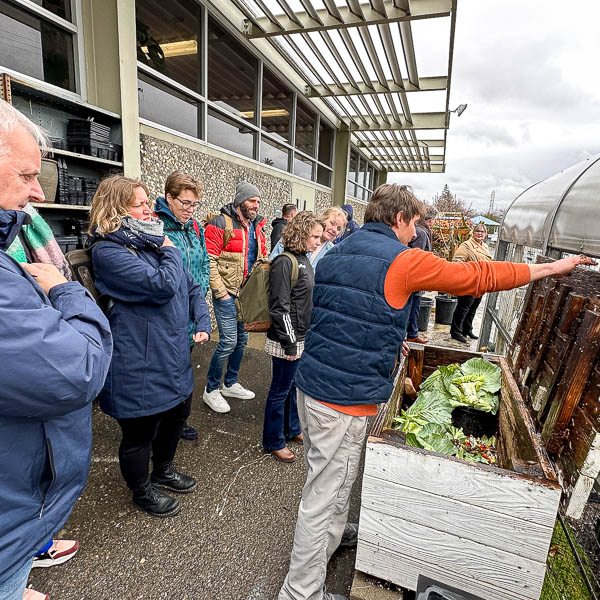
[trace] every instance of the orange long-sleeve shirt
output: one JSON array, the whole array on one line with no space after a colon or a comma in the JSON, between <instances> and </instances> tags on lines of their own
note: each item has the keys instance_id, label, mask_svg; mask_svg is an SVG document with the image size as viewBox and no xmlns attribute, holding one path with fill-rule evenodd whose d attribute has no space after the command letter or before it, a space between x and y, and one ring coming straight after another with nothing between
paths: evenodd
<instances>
[{"instance_id":1,"label":"orange long-sleeve shirt","mask_svg":"<svg viewBox=\"0 0 600 600\"><path fill-rule=\"evenodd\" d=\"M417 248L406 250L398 255L388 270L384 286L385 300L394 308L400 309L405 306L411 294L417 291L435 291L446 292L457 296L470 295L478 297L485 293L510 289L527 284L530 280L530 270L527 264L504 262L450 262ZM340 412L354 416L369 416L377 413L377 405L370 404L350 406L345 406L322 402L326 405Z\"/></svg>"}]
</instances>

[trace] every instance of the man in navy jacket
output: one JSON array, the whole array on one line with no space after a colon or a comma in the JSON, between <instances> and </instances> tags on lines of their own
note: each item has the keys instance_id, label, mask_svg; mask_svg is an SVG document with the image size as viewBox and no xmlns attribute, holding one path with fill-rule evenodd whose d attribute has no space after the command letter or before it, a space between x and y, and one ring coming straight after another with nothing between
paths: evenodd
<instances>
[{"instance_id":1,"label":"man in navy jacket","mask_svg":"<svg viewBox=\"0 0 600 600\"><path fill-rule=\"evenodd\" d=\"M0 379L0 599L21 600L34 555L65 523L87 480L91 450L91 403L102 387L112 355L112 338L107 320L89 294L78 283L68 282L52 264L19 264L5 253L28 217L22 210L29 201L44 201L44 196L37 179L41 163L40 145L45 144L44 134L32 123L7 103L0 100L0 353L1 361Z\"/></svg>"}]
</instances>

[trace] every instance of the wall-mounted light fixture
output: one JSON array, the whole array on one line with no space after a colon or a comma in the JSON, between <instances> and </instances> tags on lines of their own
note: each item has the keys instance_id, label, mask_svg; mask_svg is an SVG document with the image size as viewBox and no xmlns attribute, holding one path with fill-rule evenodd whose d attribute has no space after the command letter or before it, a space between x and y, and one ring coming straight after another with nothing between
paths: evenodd
<instances>
[{"instance_id":1,"label":"wall-mounted light fixture","mask_svg":"<svg viewBox=\"0 0 600 600\"><path fill-rule=\"evenodd\" d=\"M466 109L468 105L466 104L461 104L455 109L448 112L453 113L457 113L457 117L458 115L460 118L461 115Z\"/></svg>"}]
</instances>

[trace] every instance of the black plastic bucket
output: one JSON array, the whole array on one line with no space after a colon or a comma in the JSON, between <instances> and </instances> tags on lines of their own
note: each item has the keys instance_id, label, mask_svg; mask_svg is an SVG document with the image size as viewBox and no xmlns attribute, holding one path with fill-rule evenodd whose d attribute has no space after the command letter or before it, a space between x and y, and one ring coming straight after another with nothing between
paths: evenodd
<instances>
[{"instance_id":1,"label":"black plastic bucket","mask_svg":"<svg viewBox=\"0 0 600 600\"><path fill-rule=\"evenodd\" d=\"M452 323L453 314L457 304L457 299L443 294L438 294L436 297L436 306L435 323L439 324L448 325Z\"/></svg>"},{"instance_id":2,"label":"black plastic bucket","mask_svg":"<svg viewBox=\"0 0 600 600\"><path fill-rule=\"evenodd\" d=\"M421 301L419 313L418 318L418 330L421 331L426 332L428 329L431 311L433 306L433 299L425 296L421 296Z\"/></svg>"}]
</instances>

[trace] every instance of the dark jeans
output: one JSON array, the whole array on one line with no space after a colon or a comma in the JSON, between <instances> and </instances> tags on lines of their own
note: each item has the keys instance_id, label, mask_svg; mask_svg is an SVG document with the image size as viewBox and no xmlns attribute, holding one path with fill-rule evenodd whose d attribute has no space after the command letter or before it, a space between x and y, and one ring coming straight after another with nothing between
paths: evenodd
<instances>
[{"instance_id":1,"label":"dark jeans","mask_svg":"<svg viewBox=\"0 0 600 600\"><path fill-rule=\"evenodd\" d=\"M137 489L147 482L149 461L151 453L154 465L163 465L172 462L178 445L183 427L191 409L192 394L184 402L164 412L148 416L126 419L117 419L122 431L123 436L119 449L119 462L123 478L131 490Z\"/></svg>"},{"instance_id":2,"label":"dark jeans","mask_svg":"<svg viewBox=\"0 0 600 600\"><path fill-rule=\"evenodd\" d=\"M454 312L451 328L451 333L465 335L472 332L474 316L481 301L482 297L475 298L475 297L468 295L466 296L459 296L456 308Z\"/></svg>"},{"instance_id":3,"label":"dark jeans","mask_svg":"<svg viewBox=\"0 0 600 600\"><path fill-rule=\"evenodd\" d=\"M407 331L406 338L414 338L418 337L418 320L420 309L421 300L421 296L417 293L412 293L407 303L410 307L406 306L409 311L409 316L407 326Z\"/></svg>"},{"instance_id":4,"label":"dark jeans","mask_svg":"<svg viewBox=\"0 0 600 600\"><path fill-rule=\"evenodd\" d=\"M248 333L244 329L244 322L237 323L237 313L234 299L230 298L226 300L216 299L213 294L213 306L219 333L219 341L211 359L207 376L206 391L210 392L219 388L224 364L227 359L227 368L224 379L224 385L230 386L237 382L241 363L248 340Z\"/></svg>"},{"instance_id":5,"label":"dark jeans","mask_svg":"<svg viewBox=\"0 0 600 600\"><path fill-rule=\"evenodd\" d=\"M263 431L263 446L265 450L270 452L284 448L286 444L286 439L292 438L300 434L301 430L296 401L296 389L293 383L299 360L292 361L272 356L273 376L265 407L265 413Z\"/></svg>"}]
</instances>

